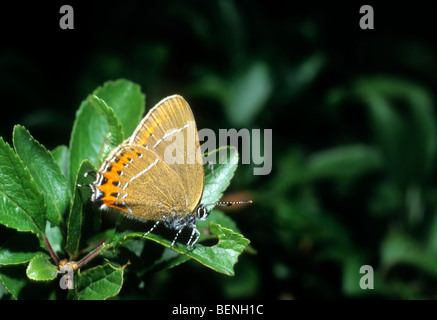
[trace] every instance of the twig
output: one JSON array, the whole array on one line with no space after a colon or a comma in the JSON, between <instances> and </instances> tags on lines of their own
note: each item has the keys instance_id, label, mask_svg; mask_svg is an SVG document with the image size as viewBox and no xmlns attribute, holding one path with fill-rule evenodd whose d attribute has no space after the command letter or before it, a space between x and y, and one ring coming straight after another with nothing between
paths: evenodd
<instances>
[{"instance_id":1,"label":"twig","mask_svg":"<svg viewBox=\"0 0 437 320\"><path fill-rule=\"evenodd\" d=\"M56 266L59 265L59 259L52 247L45 234L43 240L45 246L47 249L52 259Z\"/></svg>"},{"instance_id":2,"label":"twig","mask_svg":"<svg viewBox=\"0 0 437 320\"><path fill-rule=\"evenodd\" d=\"M92 251L86 256L79 261L77 263L77 268L80 268L89 262L97 256L102 248L103 248L104 244L104 243L102 244Z\"/></svg>"}]
</instances>

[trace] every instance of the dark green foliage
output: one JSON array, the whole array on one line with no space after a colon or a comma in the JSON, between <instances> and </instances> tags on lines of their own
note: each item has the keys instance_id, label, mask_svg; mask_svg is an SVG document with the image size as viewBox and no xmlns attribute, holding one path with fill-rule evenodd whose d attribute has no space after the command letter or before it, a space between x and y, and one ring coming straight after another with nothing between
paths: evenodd
<instances>
[{"instance_id":1,"label":"dark green foliage","mask_svg":"<svg viewBox=\"0 0 437 320\"><path fill-rule=\"evenodd\" d=\"M60 8L44 7L36 20L15 18L4 29L13 30L23 23L23 32L3 34L6 47L0 56L0 96L8 117L2 118L0 146L0 212L0 280L0 298L29 298L36 289L42 298L83 298L96 285L124 277L121 291L111 287L99 297L178 299L182 298L349 299L434 299L437 294L437 229L436 128L437 56L433 6L413 3L374 3L375 30L360 30L360 2L289 2L213 0L171 0L128 4L73 4L76 13L75 30L59 33L52 14ZM91 182L77 175L81 165L96 168L108 149L130 135L144 111L142 92L147 93L147 110L164 97L176 93L185 97L193 109L198 129L210 128L218 135L219 129L273 129L273 171L267 176L253 176L254 164L239 164L230 185L224 180L225 197L232 200L251 199L255 203L234 211L213 211L210 221L198 223L205 247L217 243L217 252L227 246L225 239L239 240L240 233L252 241L235 266L232 278L196 256L199 251L187 252L180 246L168 249L170 234L149 235L146 240L137 238L141 231L118 228L115 232L93 207L82 206L90 190L75 189L76 178L83 184ZM80 259L103 238L110 239L105 250L81 272L76 293L59 292L58 278L51 281L30 280L26 268L32 261L32 270L43 270L46 278L51 274L41 236L45 233L61 259L69 253ZM50 195L53 185L41 186L44 177L34 176L31 161L21 149L30 147L48 172L58 177L59 194ZM360 289L361 267L368 264L374 268L374 289ZM117 99L113 80L91 92L107 80L126 78L123 89L132 94L129 100ZM205 167L210 188L221 194L209 169ZM69 220L74 221L74 238L68 239ZM50 25L42 37L39 27L44 20ZM123 112L125 102L133 107L127 114ZM38 44L32 47L32 38L38 39ZM85 211L88 222L82 221ZM68 198L68 210L63 209Z\"/></svg>"},{"instance_id":2,"label":"dark green foliage","mask_svg":"<svg viewBox=\"0 0 437 320\"><path fill-rule=\"evenodd\" d=\"M65 275L60 264L48 255L44 240L47 236L51 247L69 261L77 261L97 246L92 242L105 243L97 252L105 258L105 252L116 258L122 246L127 245L131 239L141 239L144 232L116 232L115 227L102 229L100 213L89 204L90 190L83 186L86 172L94 170L111 149L123 142L123 128L127 126L128 132L132 132L131 119L137 119L144 111L144 98L137 85L125 80L120 80L109 82L93 93L106 96L115 104L121 105L119 113L127 112L131 118L122 117L118 118L113 109L95 95L90 96L82 105L77 115L69 148L59 147L54 150L55 157L33 138L27 130L20 126L14 128L14 145L16 153L8 144L0 139L0 178L4 183L1 190L3 207L0 211L0 223L19 232L6 239L0 248L0 278L7 291L15 298L39 298L39 282L55 282L59 272L61 280ZM174 255L164 261L158 258L160 268L171 268L191 258L216 271L230 276L234 275L234 264L250 242L238 232L231 229L236 224L217 213L211 214L206 227L211 234L206 238L218 238L218 243L212 246L198 245L192 250L178 243L172 249L184 256ZM124 265L117 265L119 261L108 258L92 268L81 267L74 278L73 286L66 297L70 299L106 299L117 295L122 288L126 270L130 263L127 258ZM228 149L223 163L216 166L214 175L208 174L211 169L206 167L206 183L203 197L212 203L219 200L227 187L237 167L239 153L233 148ZM145 237L170 249L170 241L156 234L149 234ZM68 186L67 179L60 166L68 157L68 171L72 181ZM146 249L130 251L139 260L140 256L148 256ZM61 289L52 284L52 292L47 293L53 297L59 296ZM36 233L37 239L29 238L25 231ZM31 245L39 238L41 244ZM27 265L26 272L22 274L23 265ZM139 270L140 276L145 276L144 270ZM58 231L45 233L52 228ZM139 278L136 287L142 284ZM100 140L101 147L94 139Z\"/></svg>"}]
</instances>

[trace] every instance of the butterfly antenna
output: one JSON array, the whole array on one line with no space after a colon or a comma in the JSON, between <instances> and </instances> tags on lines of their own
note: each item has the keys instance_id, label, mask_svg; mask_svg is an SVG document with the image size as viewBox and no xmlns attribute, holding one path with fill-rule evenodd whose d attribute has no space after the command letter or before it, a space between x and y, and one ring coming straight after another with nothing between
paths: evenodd
<instances>
[{"instance_id":1,"label":"butterfly antenna","mask_svg":"<svg viewBox=\"0 0 437 320\"><path fill-rule=\"evenodd\" d=\"M245 200L243 201L230 201L222 202L222 201L214 203L214 205L219 206L231 206L241 204L249 204L254 202L251 200Z\"/></svg>"},{"instance_id":2,"label":"butterfly antenna","mask_svg":"<svg viewBox=\"0 0 437 320\"><path fill-rule=\"evenodd\" d=\"M204 205L207 206L232 206L242 204L250 204L254 202L251 200L245 200L243 201L221 201L214 203Z\"/></svg>"}]
</instances>

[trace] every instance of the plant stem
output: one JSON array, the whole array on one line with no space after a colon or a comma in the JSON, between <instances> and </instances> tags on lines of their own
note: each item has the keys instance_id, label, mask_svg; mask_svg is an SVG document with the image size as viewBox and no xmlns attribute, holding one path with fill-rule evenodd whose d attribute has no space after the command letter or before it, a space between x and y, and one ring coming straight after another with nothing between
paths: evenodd
<instances>
[{"instance_id":1,"label":"plant stem","mask_svg":"<svg viewBox=\"0 0 437 320\"><path fill-rule=\"evenodd\" d=\"M77 262L77 266L78 270L80 268L89 262L96 257L97 257L101 249L103 248L104 244L103 242L102 244L92 251L86 256L79 261Z\"/></svg>"},{"instance_id":2,"label":"plant stem","mask_svg":"<svg viewBox=\"0 0 437 320\"><path fill-rule=\"evenodd\" d=\"M48 251L51 257L51 258L57 267L59 264L59 259L55 252L54 251L51 245L46 236L45 234L43 239L44 243L44 244Z\"/></svg>"}]
</instances>

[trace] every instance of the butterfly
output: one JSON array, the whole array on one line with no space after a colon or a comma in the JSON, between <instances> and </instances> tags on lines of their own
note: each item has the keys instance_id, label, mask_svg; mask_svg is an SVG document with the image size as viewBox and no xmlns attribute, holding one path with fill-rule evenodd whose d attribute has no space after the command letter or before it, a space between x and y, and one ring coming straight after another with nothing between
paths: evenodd
<instances>
[{"instance_id":1,"label":"butterfly","mask_svg":"<svg viewBox=\"0 0 437 320\"><path fill-rule=\"evenodd\" d=\"M130 217L143 221L156 221L151 228L144 236L151 232L162 222L166 227L176 230L176 234L171 244L172 248L184 227L192 230L187 245L192 248L199 238L200 233L196 226L196 221L208 219L210 212L206 207L221 206L230 206L242 203L249 203L253 201L219 202L211 204L201 204L205 180L201 152L196 125L191 108L184 98L178 95L172 95L162 100L148 112L139 124L131 137L110 152L96 173L96 177L93 183L86 185L92 189L91 200L102 209L115 209Z\"/></svg>"}]
</instances>

